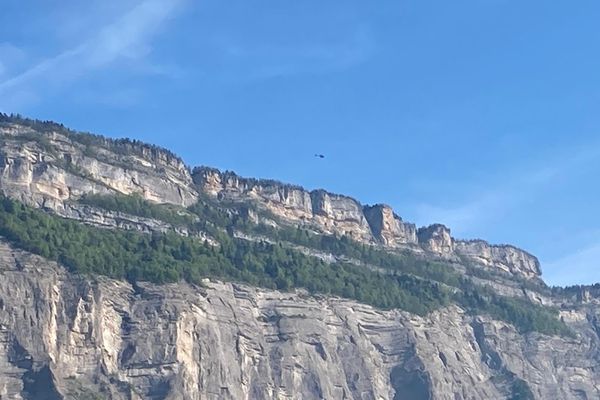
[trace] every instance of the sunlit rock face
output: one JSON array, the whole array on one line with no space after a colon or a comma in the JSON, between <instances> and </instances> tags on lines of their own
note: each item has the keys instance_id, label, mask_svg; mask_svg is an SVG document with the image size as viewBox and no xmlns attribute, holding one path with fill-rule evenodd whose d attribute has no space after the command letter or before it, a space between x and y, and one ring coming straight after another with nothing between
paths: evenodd
<instances>
[{"instance_id":1,"label":"sunlit rock face","mask_svg":"<svg viewBox=\"0 0 600 400\"><path fill-rule=\"evenodd\" d=\"M454 255L454 241L451 236L450 229L440 224L435 224L427 227L419 228L417 234L419 243L426 250L435 254L448 257Z\"/></svg>"},{"instance_id":2,"label":"sunlit rock face","mask_svg":"<svg viewBox=\"0 0 600 400\"><path fill-rule=\"evenodd\" d=\"M146 234L170 231L219 246L219 242L203 233L162 221L101 209L75 201L84 194L138 194L149 201L186 207L207 198L224 208L240 203L254 207L239 207L240 216L254 223L268 223L271 227L302 226L316 233L349 236L360 243L395 253L406 252L456 268L478 284L486 285L500 295L530 299L534 303L560 307L560 317L574 333L572 337L547 336L537 333L522 334L509 324L483 316L473 316L454 304L423 317L396 310L384 311L353 301L298 291L288 293L208 280L198 287L183 283L164 285L134 284L98 277L74 276L57 264L14 248L0 238L0 399L388 399L401 400L574 399L600 399L600 375L597 366L600 355L600 290L599 286L564 288L558 297L547 288L538 291L540 264L533 255L512 246L453 239L449 228L439 224L417 229L386 205L367 206L349 197L268 180L250 179L208 168L190 169L169 151L133 141L117 141L55 129L38 132L26 125L0 120L0 189L2 193L65 218L108 229L124 229ZM304 247L305 254L336 261L335 255ZM474 267L504 274L478 274L468 275Z\"/></svg>"},{"instance_id":3,"label":"sunlit rock face","mask_svg":"<svg viewBox=\"0 0 600 400\"><path fill-rule=\"evenodd\" d=\"M485 241L477 240L472 241L455 241L454 245L457 253L464 256L477 263L490 267L495 267L505 272L517 275L526 278L538 278L541 274L540 263L536 257L518 248L508 245L491 245Z\"/></svg>"},{"instance_id":4,"label":"sunlit rock face","mask_svg":"<svg viewBox=\"0 0 600 400\"><path fill-rule=\"evenodd\" d=\"M248 179L242 178L232 173L225 173L209 168L199 168L194 171L194 180L199 187L201 191L218 198L236 201L252 201L279 218L289 222L310 226L317 229L322 233L331 234L346 235L361 241L370 242L374 240L369 224L362 210L362 206L358 201L346 196L332 194L322 190L307 191L300 187L282 184L276 181Z\"/></svg>"},{"instance_id":5,"label":"sunlit rock face","mask_svg":"<svg viewBox=\"0 0 600 400\"><path fill-rule=\"evenodd\" d=\"M166 285L131 284L104 278L90 280L68 273L58 265L0 243L0 395L9 399L69 399L73 398L134 399L330 399L482 400L514 398L516 387L524 385L535 399L599 399L600 375L596 367L600 346L597 308L585 308L562 313L564 321L577 333L575 338L550 337L534 333L523 335L506 323L470 316L454 305L421 317L398 311L383 311L348 300L309 296L303 292L283 293L233 284L206 281L203 288L182 283Z\"/></svg>"},{"instance_id":6,"label":"sunlit rock face","mask_svg":"<svg viewBox=\"0 0 600 400\"><path fill-rule=\"evenodd\" d=\"M362 206L359 202L349 197L332 194L322 190L307 191L297 186L287 185L274 181L242 178L232 173L224 172L209 168L197 168L193 175L199 191L219 199L242 202L251 201L284 221L314 228L320 232L328 234L346 235L356 240L372 244L379 243L391 249L399 248L416 250L420 248L433 255L455 261L464 256L472 263L488 267L529 279L538 278L541 274L539 262L536 258L525 251L509 245L491 245L483 241L463 241L454 239L449 228L440 224L436 224L416 229L415 225L404 221L387 205Z\"/></svg>"},{"instance_id":7,"label":"sunlit rock face","mask_svg":"<svg viewBox=\"0 0 600 400\"><path fill-rule=\"evenodd\" d=\"M182 161L169 153L147 145L132 143L122 143L106 140L98 140L91 143L83 143L62 133L38 133L25 126L0 124L0 134L2 141L0 148L0 189L6 194L30 204L54 208L66 201L77 198L85 193L107 193L138 194L150 201L161 203L168 203L186 206L194 203L197 198L197 192L193 187L190 173Z\"/></svg>"},{"instance_id":8,"label":"sunlit rock face","mask_svg":"<svg viewBox=\"0 0 600 400\"><path fill-rule=\"evenodd\" d=\"M394 247L401 246L408 244L416 245L418 243L417 239L416 228L414 224L404 222L400 217L395 214L390 206L381 204L377 205L364 207L365 216L370 225L373 234L377 240L388 246Z\"/></svg>"},{"instance_id":9,"label":"sunlit rock face","mask_svg":"<svg viewBox=\"0 0 600 400\"><path fill-rule=\"evenodd\" d=\"M382 245L391 249L400 248L426 252L449 259L466 256L472 263L494 268L529 279L539 277L540 269L537 259L526 252L511 246L494 246L482 241L457 241L452 238L449 229L438 224L416 230L415 225L404 221L388 205L365 206L353 198L320 190L308 191L298 186L267 180L244 178L232 173L204 167L195 168L193 172L175 155L164 149L134 141L112 140L96 136L74 133L59 127L54 130L39 132L28 126L16 123L0 122L0 190L5 194L31 205L57 210L62 215L73 215L71 202L86 194L137 194L152 202L188 206L196 202L200 193L225 202L250 202L277 219L288 224L303 226L324 234L346 235L359 242ZM274 225L274 219L255 217L256 221L267 221Z\"/></svg>"}]
</instances>

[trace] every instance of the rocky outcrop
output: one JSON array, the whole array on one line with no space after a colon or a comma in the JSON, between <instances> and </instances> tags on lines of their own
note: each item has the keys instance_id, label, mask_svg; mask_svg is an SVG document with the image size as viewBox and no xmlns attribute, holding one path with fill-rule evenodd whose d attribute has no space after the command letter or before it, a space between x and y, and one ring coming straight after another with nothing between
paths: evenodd
<instances>
[{"instance_id":1,"label":"rocky outcrop","mask_svg":"<svg viewBox=\"0 0 600 400\"><path fill-rule=\"evenodd\" d=\"M474 240L470 241L455 241L454 246L457 253L468 258L470 260L488 267L496 268L508 273L530 279L537 278L541 275L540 263L536 257L518 248L508 245L493 245L481 240Z\"/></svg>"},{"instance_id":2,"label":"rocky outcrop","mask_svg":"<svg viewBox=\"0 0 600 400\"><path fill-rule=\"evenodd\" d=\"M0 136L2 143L0 150L0 190L5 194L30 204L53 208L59 207L64 201L77 198L85 193L106 193L139 194L148 200L160 203L168 203L186 206L194 203L197 198L188 169L182 162L165 153L140 145L137 152L130 149L133 145L105 140L97 140L83 143L76 140L84 137L79 135L68 136L65 132L52 131L43 133L37 132L24 125L2 123L0 127Z\"/></svg>"},{"instance_id":3,"label":"rocky outcrop","mask_svg":"<svg viewBox=\"0 0 600 400\"><path fill-rule=\"evenodd\" d=\"M459 256L466 257L472 262L487 268L496 268L502 271L528 279L538 279L542 273L537 259L525 251L509 245L491 245L482 241L462 241L453 239L449 228L439 223L417 229L414 224L405 222L387 205L362 206L359 202L349 197L332 194L322 190L307 191L300 187L269 180L246 179L229 172L221 172L215 169L202 167L194 169L193 178L200 191L221 200L237 202L250 202L282 220L293 224L309 226L325 234L348 235L356 240L371 243L380 243L391 249L406 248L415 250L418 246L435 256L453 260L459 260Z\"/></svg>"},{"instance_id":4,"label":"rocky outcrop","mask_svg":"<svg viewBox=\"0 0 600 400\"><path fill-rule=\"evenodd\" d=\"M181 284L157 286L146 284L132 285L103 278L91 280L66 273L60 266L0 243L0 394L9 399L49 398L168 399L404 399L416 400L513 399L517 390L525 390L535 399L591 399L599 397L600 375L596 367L600 342L594 326L598 316L592 311L569 312L563 318L576 333L574 338L549 337L537 334L522 335L509 325L483 317L471 317L454 305L421 318L401 311L382 311L347 300L262 290L239 285L205 281L204 288Z\"/></svg>"},{"instance_id":5,"label":"rocky outcrop","mask_svg":"<svg viewBox=\"0 0 600 400\"><path fill-rule=\"evenodd\" d=\"M387 205L364 206L350 197L334 194L321 190L307 191L300 187L272 181L242 178L233 173L203 167L194 169L193 176L181 160L168 151L137 142L123 140L117 141L95 136L75 133L55 124L37 124L0 121L0 190L5 194L29 204L52 209L65 215L65 204L85 194L94 193L140 194L149 201L187 206L197 202L198 191L227 202L251 202L268 214L253 218L274 225L272 216L289 224L305 226L326 234L347 235L358 241L372 244L379 243L392 249L409 247L416 251L419 246L431 253L447 258L456 258L457 252L484 266L493 267L528 278L539 276L539 265L535 259L519 249L460 242L455 253L455 245L448 229L440 225L422 228L417 232L414 225L405 222Z\"/></svg>"},{"instance_id":6,"label":"rocky outcrop","mask_svg":"<svg viewBox=\"0 0 600 400\"><path fill-rule=\"evenodd\" d=\"M324 232L331 233L338 233L347 235L354 239L366 241L370 241L372 237L369 225L363 213L361 204L355 200L346 196L330 194L322 190L311 191L313 219L318 226L324 228Z\"/></svg>"},{"instance_id":7,"label":"rocky outcrop","mask_svg":"<svg viewBox=\"0 0 600 400\"><path fill-rule=\"evenodd\" d=\"M372 206L364 206L364 212L365 216L371 228L371 230L376 239L388 246L393 247L401 247L407 244L417 245L416 225L404 222L399 216L395 214L390 206L381 204Z\"/></svg>"},{"instance_id":8,"label":"rocky outcrop","mask_svg":"<svg viewBox=\"0 0 600 400\"><path fill-rule=\"evenodd\" d=\"M443 225L439 224L435 224L427 227L419 228L417 234L419 243L426 250L437 255L444 257L450 257L454 255L454 241L451 235L450 229Z\"/></svg>"},{"instance_id":9,"label":"rocky outcrop","mask_svg":"<svg viewBox=\"0 0 600 400\"><path fill-rule=\"evenodd\" d=\"M193 175L194 181L202 192L223 200L243 202L250 201L277 217L290 223L311 226L326 234L348 235L356 240L372 242L373 238L370 227L362 210L362 206L358 201L346 196L332 194L322 190L307 191L298 186L286 185L275 181L267 180L246 179L229 172L221 172L215 169L202 167L195 169Z\"/></svg>"}]
</instances>

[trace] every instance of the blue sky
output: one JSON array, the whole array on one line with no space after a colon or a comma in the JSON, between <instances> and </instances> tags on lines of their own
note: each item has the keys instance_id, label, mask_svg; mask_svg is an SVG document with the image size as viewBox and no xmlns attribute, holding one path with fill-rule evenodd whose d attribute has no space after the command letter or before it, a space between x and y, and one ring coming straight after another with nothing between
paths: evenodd
<instances>
[{"instance_id":1,"label":"blue sky","mask_svg":"<svg viewBox=\"0 0 600 400\"><path fill-rule=\"evenodd\" d=\"M437 222L447 223L458 238L483 238L494 243L515 243L540 257L546 279L551 285L600 282L600 220L597 177L600 172L600 2L589 0L571 1L461 0L457 1L397 0L393 1L129 0L4 0L0 17L0 110L43 119L54 119L74 128L118 137L127 136L166 146L181 155L189 165L210 165L249 176L271 178L355 196L364 203L384 202L392 205L403 218L421 225ZM314 159L313 153L325 153L326 159Z\"/></svg>"}]
</instances>

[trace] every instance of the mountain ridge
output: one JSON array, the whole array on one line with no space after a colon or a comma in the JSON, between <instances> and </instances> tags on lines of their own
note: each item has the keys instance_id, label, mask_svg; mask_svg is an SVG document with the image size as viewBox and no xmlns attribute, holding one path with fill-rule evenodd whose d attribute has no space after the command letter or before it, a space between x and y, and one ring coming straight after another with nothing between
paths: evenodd
<instances>
[{"instance_id":1,"label":"mountain ridge","mask_svg":"<svg viewBox=\"0 0 600 400\"><path fill-rule=\"evenodd\" d=\"M166 149L129 139L111 139L102 136L72 131L57 123L36 121L17 116L3 114L0 118L4 135L12 135L16 137L30 133L46 134L49 140L56 140L60 134L86 147L79 151L90 152L93 147L115 149L141 155L172 170L170 177L180 181L166 185L165 190L175 190L180 196L161 197L147 192L148 185L142 188L142 195L150 201L188 205L194 202L200 192L244 201L257 200L269 211L294 223L308 223L326 233L348 235L360 241L382 244L391 247L416 249L420 247L441 257L456 259L461 256L469 257L488 266L497 267L509 273L519 274L529 279L539 279L541 272L537 258L529 253L515 246L492 245L486 242L474 250L471 243L457 240L452 237L449 228L439 223L417 229L415 225L404 221L390 207L383 204L365 205L350 196L332 193L324 189L307 190L300 186L269 179L244 178L231 171L223 172L211 167L188 167L179 156ZM122 183L114 182L111 189L127 194L137 191L130 187L123 191ZM68 159L68 165L76 164L67 150L62 159ZM97 167L87 165L83 159L80 169L89 170ZM93 192L102 192L97 188L88 188ZM131 180L135 185L136 177L131 176ZM76 153L79 149L70 149L71 153ZM84 190L74 196L85 194ZM106 178L101 184L107 185ZM5 174L8 167L4 165Z\"/></svg>"},{"instance_id":2,"label":"mountain ridge","mask_svg":"<svg viewBox=\"0 0 600 400\"><path fill-rule=\"evenodd\" d=\"M207 167L191 168L170 151L129 139L117 140L72 132L60 125L2 115L0 123L0 397L33 400L45 392L50 400L77 399L263 399L526 400L551 399L581 400L600 397L600 376L596 367L600 354L600 295L597 287L549 288L541 281L539 261L528 253L509 245L491 245L483 240L455 240L446 226L437 224L419 228L403 220L386 204L365 205L350 197L269 180L249 178Z\"/></svg>"}]
</instances>

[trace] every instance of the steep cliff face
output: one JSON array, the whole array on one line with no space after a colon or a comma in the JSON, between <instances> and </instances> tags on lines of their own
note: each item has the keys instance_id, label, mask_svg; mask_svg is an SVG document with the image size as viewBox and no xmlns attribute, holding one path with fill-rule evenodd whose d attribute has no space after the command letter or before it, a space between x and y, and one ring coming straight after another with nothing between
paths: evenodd
<instances>
[{"instance_id":1,"label":"steep cliff face","mask_svg":"<svg viewBox=\"0 0 600 400\"><path fill-rule=\"evenodd\" d=\"M401 399L412 400L509 399L524 391L537 399L591 399L599 397L600 377L596 367L600 342L594 323L599 317L593 310L574 311L563 316L577 334L576 338L549 337L537 334L522 335L509 325L486 318L469 316L455 305L421 318L401 311L381 311L351 301L261 290L240 285L206 282L204 289L183 284L156 286L143 283L137 286L102 278L92 281L67 273L57 265L0 243L0 395L13 399L105 398L110 399Z\"/></svg>"},{"instance_id":2,"label":"steep cliff face","mask_svg":"<svg viewBox=\"0 0 600 400\"><path fill-rule=\"evenodd\" d=\"M362 211L362 206L354 199L344 196L331 194L321 190L311 192L311 197L313 209L313 216L314 220L318 226L323 227L325 232L330 233L338 233L346 235L358 240L369 241L372 237L370 227Z\"/></svg>"},{"instance_id":3,"label":"steep cliff face","mask_svg":"<svg viewBox=\"0 0 600 400\"><path fill-rule=\"evenodd\" d=\"M217 198L238 202L251 201L283 220L296 224L307 225L327 234L347 235L359 241L382 244L390 249L401 248L415 249L420 248L436 256L452 260L458 260L460 256L467 257L470 262L528 279L540 278L541 272L538 260L527 252L512 246L495 246L482 241L462 241L453 239L449 228L439 224L434 224L417 230L414 224L405 222L387 205L362 206L359 202L349 197L331 194L323 190L307 191L297 186L285 185L275 181L248 179L242 178L233 173L225 173L209 168L197 168L192 176L200 191Z\"/></svg>"},{"instance_id":4,"label":"steep cliff face","mask_svg":"<svg viewBox=\"0 0 600 400\"><path fill-rule=\"evenodd\" d=\"M317 190L310 192L298 187L267 180L244 179L232 173L225 173L209 168L198 168L194 170L193 180L203 192L221 199L237 201L252 201L261 206L276 216L292 223L309 225L317 228L324 233L346 235L358 240L369 242L373 240L369 224L363 213L361 204L354 199L344 196L332 194L322 190Z\"/></svg>"},{"instance_id":5,"label":"steep cliff face","mask_svg":"<svg viewBox=\"0 0 600 400\"><path fill-rule=\"evenodd\" d=\"M507 245L491 245L485 241L477 240L472 241L455 241L454 244L456 252L466 257L475 262L489 267L493 267L504 271L510 273L528 278L538 278L541 274L540 263L536 257L520 249Z\"/></svg>"},{"instance_id":6,"label":"steep cliff face","mask_svg":"<svg viewBox=\"0 0 600 400\"><path fill-rule=\"evenodd\" d=\"M2 123L0 127L0 135L2 142L0 149L0 188L3 193L31 204L53 208L60 207L66 200L75 199L86 193L105 193L140 194L145 198L154 202L187 205L193 204L197 198L189 172L181 160L172 157L163 152L152 150L147 146L113 142L106 140L99 140L88 143L77 142L78 136L69 137L64 132L52 131L44 133L37 132L24 125Z\"/></svg>"},{"instance_id":7,"label":"steep cliff face","mask_svg":"<svg viewBox=\"0 0 600 400\"><path fill-rule=\"evenodd\" d=\"M388 246L393 247L401 247L408 244L418 245L416 225L404 222L401 218L394 213L392 208L387 205L379 204L372 206L364 206L364 212L365 216L370 225L373 234L379 241Z\"/></svg>"},{"instance_id":8,"label":"steep cliff face","mask_svg":"<svg viewBox=\"0 0 600 400\"><path fill-rule=\"evenodd\" d=\"M419 242L426 250L441 256L450 257L454 255L454 241L450 233L450 229L443 225L439 224L435 224L427 227L419 228L417 233Z\"/></svg>"},{"instance_id":9,"label":"steep cliff face","mask_svg":"<svg viewBox=\"0 0 600 400\"><path fill-rule=\"evenodd\" d=\"M414 224L404 222L388 205L363 206L354 199L318 190L309 192L298 186L287 185L273 181L240 178L236 174L203 167L195 169L193 177L200 191L216 198L239 202L250 201L268 211L277 217L292 224L307 225L327 234L348 235L356 240L371 243L379 243L391 249L399 248L415 250L421 248L432 254L446 259L457 260L461 257L467 257L470 262L528 279L537 279L542 275L538 260L528 253L513 246L495 246L483 241L467 241L455 240L451 235L450 229L440 224L434 224L417 230Z\"/></svg>"},{"instance_id":10,"label":"steep cliff face","mask_svg":"<svg viewBox=\"0 0 600 400\"><path fill-rule=\"evenodd\" d=\"M100 277L81 277L52 262L14 248L0 237L0 399L391 399L398 400L561 399L600 399L600 289L596 286L560 290L536 289L541 269L537 258L516 247L453 239L449 228L439 224L417 229L385 205L366 206L349 197L266 180L249 179L203 167L190 172L182 161L166 150L130 141L117 141L70 132L57 125L22 122L0 116L0 190L4 194L69 219L104 228L130 230L143 233L172 232L220 246L216 240L194 229L75 202L82 194L136 193L153 202L187 206L208 195L225 209L233 202L253 203L239 214L249 222L307 227L323 234L347 235L361 243L397 253L405 250L468 274L467 264L507 273L490 279L472 276L472 283L487 286L502 296L530 299L534 303L561 307L561 317L573 333L572 337L519 332L511 325L451 305L421 317L397 310L387 311L329 296L312 296L302 291L287 293L207 280L201 287L182 283L165 285L133 284ZM319 249L301 248L306 254L329 261L338 257ZM232 233L245 240L271 240L236 232ZM344 259L366 268L378 268L358 261ZM526 287L518 277L533 280Z\"/></svg>"}]
</instances>

